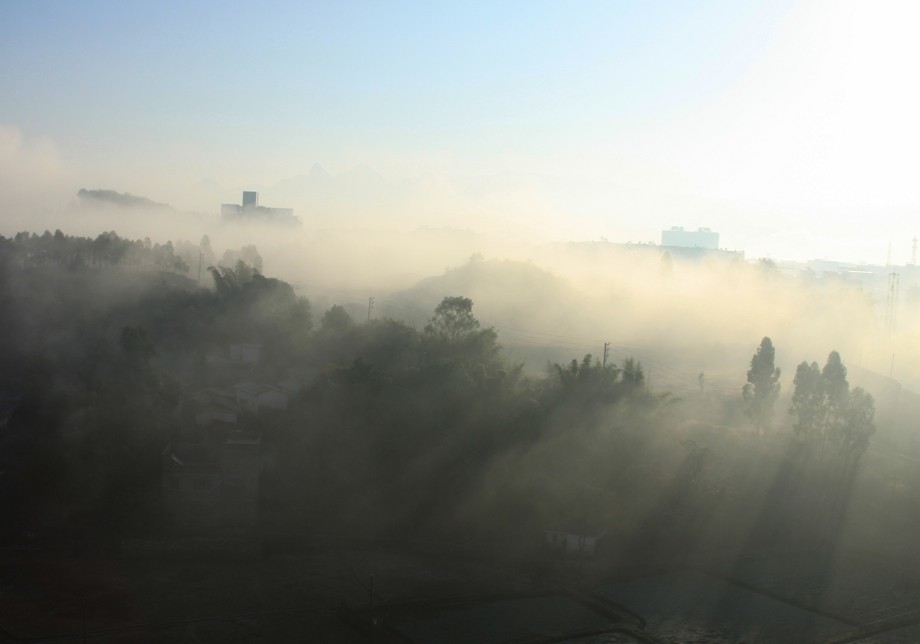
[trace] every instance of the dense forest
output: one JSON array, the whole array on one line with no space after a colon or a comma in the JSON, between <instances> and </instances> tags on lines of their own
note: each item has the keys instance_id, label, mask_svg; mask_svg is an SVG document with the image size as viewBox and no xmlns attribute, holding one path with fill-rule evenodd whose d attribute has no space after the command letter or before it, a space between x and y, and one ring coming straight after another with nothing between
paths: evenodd
<instances>
[{"instance_id":1,"label":"dense forest","mask_svg":"<svg viewBox=\"0 0 920 644\"><path fill-rule=\"evenodd\" d=\"M648 387L642 363L629 357L618 364L586 354L533 374L508 359L495 329L481 325L469 297L446 292L422 329L392 318L357 320L339 304L319 313L286 282L263 275L256 247L226 250L218 260L206 237L201 243L154 244L105 233L92 240L56 233L0 238L0 354L3 415L0 430L0 501L5 509L4 537L93 535L95 543L115 543L123 535L160 534L176 528L163 501L163 450L169 444L204 445L226 439L228 431L258 437L261 447L257 529L264 533L438 541L498 552L536 552L547 528L604 536L607 552L679 557L726 549L753 549L785 543L816 544L837 540L855 512L870 520L846 537L868 543L884 529L877 519L891 513L888 467L865 458L874 430L874 398L861 388L850 388L842 356L832 351L823 369L807 361L798 366L790 409L781 408L774 346L768 336L754 343L747 382L739 381L736 395L725 397L706 391L701 373L699 395L678 398ZM195 402L257 383L290 383L290 402L279 408L235 409L232 424L203 421ZM899 474L907 506L899 534L908 539L917 525L915 475ZM257 359L233 359L233 346L257 347Z\"/></svg>"}]
</instances>

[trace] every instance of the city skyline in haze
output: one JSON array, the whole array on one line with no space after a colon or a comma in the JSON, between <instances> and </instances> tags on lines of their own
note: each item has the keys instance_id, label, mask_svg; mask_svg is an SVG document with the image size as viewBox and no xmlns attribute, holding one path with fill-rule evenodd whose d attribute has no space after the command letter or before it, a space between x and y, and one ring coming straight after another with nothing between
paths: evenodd
<instances>
[{"instance_id":1,"label":"city skyline in haze","mask_svg":"<svg viewBox=\"0 0 920 644\"><path fill-rule=\"evenodd\" d=\"M185 210L213 211L244 189L257 189L271 203L293 207L307 229L334 226L411 229L420 226L452 226L547 240L657 241L661 231L675 225L718 229L724 247L779 259L823 258L884 264L891 244L891 263L908 263L920 205L913 183L918 175L920 93L910 74L920 49L911 32L920 12L910 1L869 3L797 0L743 3L711 0L698 3L518 3L423 6L406 3L287 4L199 3L192 7L169 2L137 7L113 2L14 4L0 27L0 194L8 208L0 217L3 232L48 225L82 187L134 193Z\"/></svg>"}]
</instances>

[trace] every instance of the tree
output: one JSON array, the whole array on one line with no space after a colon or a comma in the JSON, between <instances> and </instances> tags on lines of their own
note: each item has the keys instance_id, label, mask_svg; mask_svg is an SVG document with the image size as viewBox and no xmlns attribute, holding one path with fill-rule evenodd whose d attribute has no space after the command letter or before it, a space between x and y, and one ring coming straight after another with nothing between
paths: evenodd
<instances>
[{"instance_id":1,"label":"tree","mask_svg":"<svg viewBox=\"0 0 920 644\"><path fill-rule=\"evenodd\" d=\"M838 351L831 351L823 369L819 370L817 363L801 363L797 369L791 413L796 416L795 433L804 438L815 437L841 446L847 454L856 453L858 457L867 446L869 437L874 431L874 398L859 387L850 392L846 368Z\"/></svg>"},{"instance_id":2,"label":"tree","mask_svg":"<svg viewBox=\"0 0 920 644\"><path fill-rule=\"evenodd\" d=\"M440 378L451 372L455 385L461 387L468 385L481 388L496 378L507 366L501 356L497 333L492 327L481 328L480 322L472 315L473 302L465 296L444 297L436 308L421 337L421 351L420 355L422 367L431 378Z\"/></svg>"},{"instance_id":3,"label":"tree","mask_svg":"<svg viewBox=\"0 0 920 644\"><path fill-rule=\"evenodd\" d=\"M350 328L354 325L353 319L348 313L343 306L336 304L324 313L321 322L321 327L323 331L334 332L340 332Z\"/></svg>"},{"instance_id":4,"label":"tree","mask_svg":"<svg viewBox=\"0 0 920 644\"><path fill-rule=\"evenodd\" d=\"M218 295L228 297L242 293L258 273L253 267L240 260L236 262L235 267L219 266L209 266L207 270L211 273Z\"/></svg>"},{"instance_id":5,"label":"tree","mask_svg":"<svg viewBox=\"0 0 920 644\"><path fill-rule=\"evenodd\" d=\"M149 338L144 328L125 326L121 332L119 343L128 365L133 369L144 371L148 370L150 360L155 354L155 349L153 343Z\"/></svg>"},{"instance_id":6,"label":"tree","mask_svg":"<svg viewBox=\"0 0 920 644\"><path fill-rule=\"evenodd\" d=\"M821 411L821 419L820 434L823 439L829 439L839 442L841 435L845 430L847 411L849 400L849 384L846 378L847 370L842 361L840 355L837 351L831 351L821 372L820 385Z\"/></svg>"},{"instance_id":7,"label":"tree","mask_svg":"<svg viewBox=\"0 0 920 644\"><path fill-rule=\"evenodd\" d=\"M838 439L847 456L855 464L868 447L870 437L875 433L875 427L873 422L875 410L873 397L859 386L849 392L846 415L842 430L839 435Z\"/></svg>"},{"instance_id":8,"label":"tree","mask_svg":"<svg viewBox=\"0 0 920 644\"><path fill-rule=\"evenodd\" d=\"M754 424L758 434L762 430L769 427L773 416L775 403L779 395L781 385L779 381L781 370L775 366L775 350L772 341L769 337L764 337L752 359L750 368L747 373L747 382L743 388L743 398L745 402L745 412Z\"/></svg>"},{"instance_id":9,"label":"tree","mask_svg":"<svg viewBox=\"0 0 920 644\"><path fill-rule=\"evenodd\" d=\"M613 364L605 365L593 359L592 354L586 354L580 364L574 358L568 366L558 364L552 365L564 392L572 393L578 390L584 391L592 395L598 395L604 397L611 397L621 371Z\"/></svg>"},{"instance_id":10,"label":"tree","mask_svg":"<svg viewBox=\"0 0 920 644\"><path fill-rule=\"evenodd\" d=\"M622 372L622 382L630 389L634 389L643 385L645 381L645 375L641 363L630 357L625 359Z\"/></svg>"},{"instance_id":11,"label":"tree","mask_svg":"<svg viewBox=\"0 0 920 644\"><path fill-rule=\"evenodd\" d=\"M790 412L796 419L794 425L794 432L799 437L805 439L821 434L823 430L825 410L821 377L821 372L816 362L809 363L804 361L798 365L794 381L794 390Z\"/></svg>"},{"instance_id":12,"label":"tree","mask_svg":"<svg viewBox=\"0 0 920 644\"><path fill-rule=\"evenodd\" d=\"M626 358L621 369L611 362L605 365L600 360L595 360L591 354L586 354L580 363L573 359L568 365L554 364L550 365L550 373L556 376L552 384L558 385L558 392L566 399L580 404L589 403L613 403L633 395L642 390L645 383L645 375L641 363L633 358Z\"/></svg>"},{"instance_id":13,"label":"tree","mask_svg":"<svg viewBox=\"0 0 920 644\"><path fill-rule=\"evenodd\" d=\"M831 351L821 374L821 379L826 407L826 430L830 433L835 434L842 430L842 425L845 421L846 411L849 400L849 384L847 380L847 370L841 359L840 354L836 351Z\"/></svg>"},{"instance_id":14,"label":"tree","mask_svg":"<svg viewBox=\"0 0 920 644\"><path fill-rule=\"evenodd\" d=\"M210 266L216 264L216 257L213 250L209 236L205 234L201 239L199 245L199 251L201 254L201 258L206 266Z\"/></svg>"},{"instance_id":15,"label":"tree","mask_svg":"<svg viewBox=\"0 0 920 644\"><path fill-rule=\"evenodd\" d=\"M471 299L460 296L445 297L436 308L433 315L425 329L426 333L442 337L451 342L455 342L465 336L472 334L480 328L480 323L472 314L473 303Z\"/></svg>"},{"instance_id":16,"label":"tree","mask_svg":"<svg viewBox=\"0 0 920 644\"><path fill-rule=\"evenodd\" d=\"M239 250L227 249L224 253L219 265L226 267L234 267L238 266L240 262L244 262L257 272L261 273L263 268L263 260L255 245L242 246Z\"/></svg>"}]
</instances>

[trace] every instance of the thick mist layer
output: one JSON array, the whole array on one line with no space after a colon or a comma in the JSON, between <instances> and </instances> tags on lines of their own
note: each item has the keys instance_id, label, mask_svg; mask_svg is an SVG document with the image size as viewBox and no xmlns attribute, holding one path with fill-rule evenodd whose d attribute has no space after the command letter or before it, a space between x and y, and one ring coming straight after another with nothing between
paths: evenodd
<instances>
[{"instance_id":1,"label":"thick mist layer","mask_svg":"<svg viewBox=\"0 0 920 644\"><path fill-rule=\"evenodd\" d=\"M515 561L528 580L512 587L530 592L543 588L543 575L573 558L603 566L697 566L741 576L753 552L776 558L805 546L829 553L804 568L816 579L834 569L836 553L876 552L909 561L915 521L909 511L920 485L911 466L920 398L858 357L886 340L872 292L841 279L798 273L731 255L692 259L649 245L582 244L522 245L448 229L381 234L363 231L314 233L268 226L216 226L204 218L183 223L199 240L132 239L111 231L91 236L19 233L0 239L2 309L2 447L0 498L10 510L5 539L17 545L41 535L53 544L87 540L122 557L183 557L192 551L220 557L301 556L303 549L399 547L409 552ZM94 193L93 200L129 201L133 207L91 210L89 218L153 216L176 223L184 216L163 205L109 193ZM458 592L449 586L429 592L446 597ZM383 274L375 262L404 269Z\"/></svg>"},{"instance_id":2,"label":"thick mist layer","mask_svg":"<svg viewBox=\"0 0 920 644\"><path fill-rule=\"evenodd\" d=\"M920 95L913 80L919 7L900 0L783 0L672 2L458 4L165 3L6 3L0 28L0 641L539 643L552 642L920 642L920 244L916 228Z\"/></svg>"},{"instance_id":3,"label":"thick mist layer","mask_svg":"<svg viewBox=\"0 0 920 644\"><path fill-rule=\"evenodd\" d=\"M815 273L804 265L783 268L772 262L671 257L667 250L646 244L520 242L505 236L451 228L417 228L402 231L354 228L316 229L308 225L292 229L271 226L223 223L214 215L179 212L165 204L149 207L140 202L129 207L77 197L66 215L68 233L93 236L101 230L113 230L124 236L186 245L188 275L197 279L200 264L205 275L209 260L196 257L194 248L205 235L214 248L240 248L254 244L264 259L263 273L278 276L323 307L344 303L356 317L374 297L373 314L419 323L445 293L462 293L472 298L484 320L498 328L505 346L567 346L597 354L608 341L615 352L642 351L651 361L668 354L672 368L684 370L691 384L701 370L712 375L714 384L733 370L718 357L728 353L734 362L753 340L768 334L780 348L778 360L787 376L799 359L820 357L837 348L860 366L916 387L920 382L910 321L916 314L914 272L910 266L878 269L879 273L901 272L901 297L891 305L885 285ZM897 325L888 319L894 305Z\"/></svg>"}]
</instances>

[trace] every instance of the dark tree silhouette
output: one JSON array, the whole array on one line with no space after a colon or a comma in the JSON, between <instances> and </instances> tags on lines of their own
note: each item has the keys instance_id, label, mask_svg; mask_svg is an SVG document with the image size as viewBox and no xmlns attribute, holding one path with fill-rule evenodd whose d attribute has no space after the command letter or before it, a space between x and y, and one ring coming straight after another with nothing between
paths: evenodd
<instances>
[{"instance_id":1,"label":"dark tree silhouette","mask_svg":"<svg viewBox=\"0 0 920 644\"><path fill-rule=\"evenodd\" d=\"M747 373L747 382L743 388L743 396L745 403L745 412L753 423L758 433L769 428L773 417L775 403L779 395L780 389L780 369L775 366L775 350L772 341L769 337L764 337L752 359L750 368Z\"/></svg>"}]
</instances>

